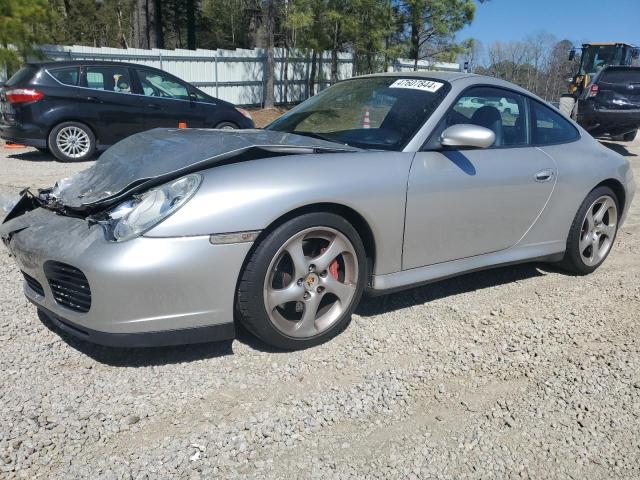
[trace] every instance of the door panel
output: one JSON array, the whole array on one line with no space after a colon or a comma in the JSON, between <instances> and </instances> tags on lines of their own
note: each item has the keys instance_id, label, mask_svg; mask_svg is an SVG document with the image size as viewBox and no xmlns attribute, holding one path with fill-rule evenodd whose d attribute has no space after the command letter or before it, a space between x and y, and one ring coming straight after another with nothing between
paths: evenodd
<instances>
[{"instance_id":1,"label":"door panel","mask_svg":"<svg viewBox=\"0 0 640 480\"><path fill-rule=\"evenodd\" d=\"M83 117L90 118L97 127L96 137L101 145L111 145L126 137L144 130L144 123L140 113L140 97L131 93L131 73L128 68L120 66L85 66L83 82L86 88L78 89L78 97L79 107L83 113Z\"/></svg>"},{"instance_id":2,"label":"door panel","mask_svg":"<svg viewBox=\"0 0 640 480\"><path fill-rule=\"evenodd\" d=\"M144 69L136 69L137 77L140 85L142 106L145 112L145 129L160 128L175 128L182 122L186 123L188 127L205 127L206 107L189 98L189 86L168 75L156 71Z\"/></svg>"},{"instance_id":3,"label":"door panel","mask_svg":"<svg viewBox=\"0 0 640 480\"><path fill-rule=\"evenodd\" d=\"M544 208L554 188L557 169L554 161L535 147L477 150L454 150L442 152L416 152L409 176L403 256L403 270L498 251L515 245L525 234Z\"/></svg>"}]
</instances>

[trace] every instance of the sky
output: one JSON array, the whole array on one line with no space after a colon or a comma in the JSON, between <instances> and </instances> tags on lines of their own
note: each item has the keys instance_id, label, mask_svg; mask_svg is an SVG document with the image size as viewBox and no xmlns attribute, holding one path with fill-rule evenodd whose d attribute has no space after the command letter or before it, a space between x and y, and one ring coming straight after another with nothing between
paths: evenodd
<instances>
[{"instance_id":1,"label":"sky","mask_svg":"<svg viewBox=\"0 0 640 480\"><path fill-rule=\"evenodd\" d=\"M497 40L503 41L520 40L528 34L543 30L552 34L560 40L565 39L571 40L577 45L583 41L598 42L615 41L640 45L640 0L491 0L482 4L478 3L475 18L471 25L459 32L458 39L475 38L480 40L485 47Z\"/></svg>"}]
</instances>

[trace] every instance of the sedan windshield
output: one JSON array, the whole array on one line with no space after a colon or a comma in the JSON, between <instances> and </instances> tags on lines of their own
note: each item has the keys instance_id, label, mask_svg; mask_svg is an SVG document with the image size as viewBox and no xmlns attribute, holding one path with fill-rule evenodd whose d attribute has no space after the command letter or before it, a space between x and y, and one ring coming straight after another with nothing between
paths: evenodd
<instances>
[{"instance_id":1,"label":"sedan windshield","mask_svg":"<svg viewBox=\"0 0 640 480\"><path fill-rule=\"evenodd\" d=\"M450 89L449 84L440 80L421 78L404 78L400 76L380 76L376 77L364 77L340 82L299 105L269 125L266 129L304 135L363 148L391 150L401 151L408 142L433 112Z\"/></svg>"}]
</instances>

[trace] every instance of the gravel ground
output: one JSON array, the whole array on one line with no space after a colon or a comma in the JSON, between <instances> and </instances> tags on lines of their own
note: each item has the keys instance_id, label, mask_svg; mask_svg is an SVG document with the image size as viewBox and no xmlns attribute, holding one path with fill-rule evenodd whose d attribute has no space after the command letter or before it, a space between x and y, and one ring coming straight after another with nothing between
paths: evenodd
<instances>
[{"instance_id":1,"label":"gravel ground","mask_svg":"<svg viewBox=\"0 0 640 480\"><path fill-rule=\"evenodd\" d=\"M385 297L364 300L347 331L326 345L296 353L274 352L244 333L233 342L150 350L122 350L97 347L59 336L23 297L19 272L5 249L0 249L0 478L59 479L88 478L126 479L165 478L321 478L325 479L450 478L640 478L640 202L637 198L610 257L596 273L585 277L571 277L543 265L523 265L474 274ZM12 192L25 185L45 186L84 167L51 162L47 156L28 150L0 150L1 193ZM640 179L640 146L609 144L628 157Z\"/></svg>"}]
</instances>

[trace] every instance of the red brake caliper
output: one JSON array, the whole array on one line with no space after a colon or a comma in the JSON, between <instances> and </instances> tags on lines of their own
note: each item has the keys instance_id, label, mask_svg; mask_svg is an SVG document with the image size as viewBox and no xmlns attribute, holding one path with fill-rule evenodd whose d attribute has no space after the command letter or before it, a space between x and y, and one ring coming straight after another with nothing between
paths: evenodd
<instances>
[{"instance_id":1,"label":"red brake caliper","mask_svg":"<svg viewBox=\"0 0 640 480\"><path fill-rule=\"evenodd\" d=\"M339 280L339 264L337 260L338 259L334 259L329 266L329 272L333 277L334 279ZM320 253L322 254L326 250L326 246L325 248L322 248Z\"/></svg>"}]
</instances>

